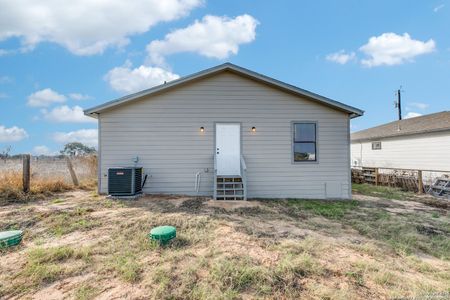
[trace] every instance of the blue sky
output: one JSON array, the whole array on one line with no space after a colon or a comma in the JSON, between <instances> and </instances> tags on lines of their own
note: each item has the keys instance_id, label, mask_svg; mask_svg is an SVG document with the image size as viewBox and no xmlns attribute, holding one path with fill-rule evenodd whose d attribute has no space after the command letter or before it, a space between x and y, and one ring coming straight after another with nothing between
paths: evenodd
<instances>
[{"instance_id":1,"label":"blue sky","mask_svg":"<svg viewBox=\"0 0 450 300\"><path fill-rule=\"evenodd\" d=\"M81 114L82 110L137 90L142 89L228 61L300 87L365 110L365 116L352 121L352 131L395 120L397 112L394 108L395 90L402 86L404 115L410 116L448 110L450 105L450 1L267 1L135 0L131 6L128 1L112 0L108 3L92 1L71 1L62 6L48 0L39 1L25 0L20 3L13 1L0 1L0 151L11 144L13 153L45 154L59 151L64 143L76 140L92 145L96 143L96 123Z\"/></svg>"}]
</instances>

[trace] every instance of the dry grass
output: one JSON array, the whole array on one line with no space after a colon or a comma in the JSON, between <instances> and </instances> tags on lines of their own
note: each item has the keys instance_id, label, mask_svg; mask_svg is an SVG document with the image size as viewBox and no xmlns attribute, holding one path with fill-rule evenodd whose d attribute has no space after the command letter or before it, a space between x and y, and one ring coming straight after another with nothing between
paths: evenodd
<instances>
[{"instance_id":1,"label":"dry grass","mask_svg":"<svg viewBox=\"0 0 450 300\"><path fill-rule=\"evenodd\" d=\"M30 192L26 194L22 190L22 161L19 159L6 160L0 162L0 205L4 205L10 203L21 203L34 200L41 200L56 193L69 191L75 189L72 183L65 158L55 159L39 159L33 158L31 162L31 173ZM72 161L80 183L79 188L85 190L94 190L97 184L96 180L97 172L97 156L74 157Z\"/></svg>"},{"instance_id":2,"label":"dry grass","mask_svg":"<svg viewBox=\"0 0 450 300\"><path fill-rule=\"evenodd\" d=\"M30 193L23 193L22 172L6 171L0 172L0 205L4 205L10 203L17 203L43 199L54 194L68 191L76 189L73 185L68 183L63 178L32 178L30 185ZM96 186L96 179L85 179L80 184L79 188L87 190L93 190Z\"/></svg>"},{"instance_id":3,"label":"dry grass","mask_svg":"<svg viewBox=\"0 0 450 300\"><path fill-rule=\"evenodd\" d=\"M112 201L86 191L72 191L50 199L0 207L0 229L20 228L25 230L24 242L21 246L4 251L0 263L0 297L34 298L121 299L347 299L425 298L431 295L440 295L443 299L450 294L449 219L447 211L412 201L357 197L353 202L334 202L295 200L255 202L252 206L229 209L208 206L202 199L175 197L149 197L134 201ZM174 225L177 229L177 239L165 246L150 242L147 237L150 228L164 224Z\"/></svg>"}]
</instances>

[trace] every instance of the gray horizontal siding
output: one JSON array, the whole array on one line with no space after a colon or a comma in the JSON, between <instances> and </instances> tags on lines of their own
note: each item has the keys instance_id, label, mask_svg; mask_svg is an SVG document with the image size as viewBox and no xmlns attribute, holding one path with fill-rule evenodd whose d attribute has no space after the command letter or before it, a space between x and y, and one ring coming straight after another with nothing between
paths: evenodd
<instances>
[{"instance_id":1,"label":"gray horizontal siding","mask_svg":"<svg viewBox=\"0 0 450 300\"><path fill-rule=\"evenodd\" d=\"M189 84L168 92L137 101L114 109L102 114L100 120L102 192L107 192L107 169L111 167L132 165L131 159L136 155L140 157L140 163L150 175L144 191L150 193L194 194L195 172L209 168L209 172L202 175L201 195L213 195L213 185L214 123L223 121L241 123L242 133L242 150L246 160L248 171L248 197L272 197L322 198L326 195L325 182L341 183L343 191L342 197L349 197L350 184L349 175L348 115L330 108L230 73L224 73L213 77ZM291 164L291 121L318 121L318 149L319 163ZM251 132L252 125L257 128L256 134ZM198 131L202 125L205 129L204 134Z\"/></svg>"}]
</instances>

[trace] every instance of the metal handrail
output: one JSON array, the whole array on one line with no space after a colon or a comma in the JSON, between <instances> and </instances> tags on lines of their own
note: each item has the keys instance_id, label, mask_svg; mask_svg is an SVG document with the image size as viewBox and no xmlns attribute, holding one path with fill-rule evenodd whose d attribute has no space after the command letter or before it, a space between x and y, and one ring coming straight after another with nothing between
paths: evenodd
<instances>
[{"instance_id":1,"label":"metal handrail","mask_svg":"<svg viewBox=\"0 0 450 300\"><path fill-rule=\"evenodd\" d=\"M244 157L242 154L240 158L241 164L241 166L242 170L246 171L247 169L247 168Z\"/></svg>"},{"instance_id":2,"label":"metal handrail","mask_svg":"<svg viewBox=\"0 0 450 300\"><path fill-rule=\"evenodd\" d=\"M215 151L213 156L214 162L214 187L213 192L214 190L213 199L216 200L217 200L217 161L216 154Z\"/></svg>"},{"instance_id":3,"label":"metal handrail","mask_svg":"<svg viewBox=\"0 0 450 300\"><path fill-rule=\"evenodd\" d=\"M244 191L244 200L247 200L247 168L244 157L242 154L240 158L241 166L241 173L242 179L244 186L243 185Z\"/></svg>"}]
</instances>

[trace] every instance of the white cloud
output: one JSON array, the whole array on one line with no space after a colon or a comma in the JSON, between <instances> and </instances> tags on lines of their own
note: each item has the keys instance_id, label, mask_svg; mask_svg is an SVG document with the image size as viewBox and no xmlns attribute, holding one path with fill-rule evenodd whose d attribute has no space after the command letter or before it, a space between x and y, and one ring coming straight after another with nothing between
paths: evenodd
<instances>
[{"instance_id":1,"label":"white cloud","mask_svg":"<svg viewBox=\"0 0 450 300\"><path fill-rule=\"evenodd\" d=\"M0 142L15 142L19 141L28 137L28 135L26 131L22 128L15 126L8 128L4 126L0 125Z\"/></svg>"},{"instance_id":2,"label":"white cloud","mask_svg":"<svg viewBox=\"0 0 450 300\"><path fill-rule=\"evenodd\" d=\"M439 5L435 7L434 7L433 11L436 13L440 10L446 6L443 4L441 4Z\"/></svg>"},{"instance_id":3,"label":"white cloud","mask_svg":"<svg viewBox=\"0 0 450 300\"><path fill-rule=\"evenodd\" d=\"M245 14L232 18L208 15L201 20L197 20L186 28L178 29L166 35L164 40L156 40L151 42L147 47L150 61L156 64L163 65L165 56L176 53L185 52L194 52L207 57L220 59L224 59L228 57L232 54L237 54L241 44L252 42L255 38L255 31L258 21L250 15Z\"/></svg>"},{"instance_id":4,"label":"white cloud","mask_svg":"<svg viewBox=\"0 0 450 300\"><path fill-rule=\"evenodd\" d=\"M11 77L7 76L0 76L0 84L7 84L13 82L13 79Z\"/></svg>"},{"instance_id":5,"label":"white cloud","mask_svg":"<svg viewBox=\"0 0 450 300\"><path fill-rule=\"evenodd\" d=\"M416 109L424 110L428 108L429 106L429 104L418 102L411 102L409 103L408 104L408 108L411 107L418 108Z\"/></svg>"},{"instance_id":6,"label":"white cloud","mask_svg":"<svg viewBox=\"0 0 450 300\"><path fill-rule=\"evenodd\" d=\"M90 96L85 94L77 93L71 93L67 96L73 100L81 101L82 100L89 100L94 98Z\"/></svg>"},{"instance_id":7,"label":"white cloud","mask_svg":"<svg viewBox=\"0 0 450 300\"><path fill-rule=\"evenodd\" d=\"M413 112L408 112L404 117L405 119L412 118L420 116L422 116L422 114L421 113Z\"/></svg>"},{"instance_id":8,"label":"white cloud","mask_svg":"<svg viewBox=\"0 0 450 300\"><path fill-rule=\"evenodd\" d=\"M49 156L56 155L59 153L55 151L51 151L48 147L43 145L38 145L40 146L35 146L32 151L34 155L38 155L37 156L42 155Z\"/></svg>"},{"instance_id":9,"label":"white cloud","mask_svg":"<svg viewBox=\"0 0 450 300\"><path fill-rule=\"evenodd\" d=\"M49 88L48 88L41 90L34 93L29 96L28 97L28 105L34 107L47 107L52 104L55 103L62 103L66 101L66 96L60 94Z\"/></svg>"},{"instance_id":10,"label":"white cloud","mask_svg":"<svg viewBox=\"0 0 450 300\"><path fill-rule=\"evenodd\" d=\"M382 35L375 37L376 36L370 38L367 44L364 45L359 49L369 57L360 61L362 64L368 67L372 67L384 65L396 65L411 61L417 56L432 52L435 50L435 42L431 39L426 42L412 39L408 33L404 33L403 35L398 35L394 33L383 33Z\"/></svg>"},{"instance_id":11,"label":"white cloud","mask_svg":"<svg viewBox=\"0 0 450 300\"><path fill-rule=\"evenodd\" d=\"M96 147L98 142L98 131L95 129L82 129L80 130L68 132L57 132L53 135L53 139L57 142L63 144L69 143L72 142L80 142L86 145Z\"/></svg>"},{"instance_id":12,"label":"white cloud","mask_svg":"<svg viewBox=\"0 0 450 300\"><path fill-rule=\"evenodd\" d=\"M345 50L341 50L341 51L330 54L326 56L326 58L329 62L330 61L341 64L345 64L352 60L354 60L356 56L354 52L352 52L346 53Z\"/></svg>"},{"instance_id":13,"label":"white cloud","mask_svg":"<svg viewBox=\"0 0 450 300\"><path fill-rule=\"evenodd\" d=\"M46 120L62 123L94 123L98 121L93 118L84 115L83 110L80 106L76 106L70 107L66 105L56 107L49 111L45 110L44 108L41 112Z\"/></svg>"},{"instance_id":14,"label":"white cloud","mask_svg":"<svg viewBox=\"0 0 450 300\"><path fill-rule=\"evenodd\" d=\"M0 57L8 55L15 53L15 51L14 50L0 49Z\"/></svg>"},{"instance_id":15,"label":"white cloud","mask_svg":"<svg viewBox=\"0 0 450 300\"><path fill-rule=\"evenodd\" d=\"M131 2L119 0L99 1L85 0L60 2L52 0L23 0L19 1L2 1L0 13L0 41L15 37L20 38L22 49L32 49L40 42L47 41L56 43L66 48L73 53L79 55L89 55L101 53L107 48L113 46L125 46L129 41L129 36L146 32L153 26L160 22L175 20L186 15L193 9L201 5L203 0L135 0Z\"/></svg>"},{"instance_id":16,"label":"white cloud","mask_svg":"<svg viewBox=\"0 0 450 300\"><path fill-rule=\"evenodd\" d=\"M154 86L162 84L166 81L171 81L180 77L178 75L158 67L153 67L141 65L137 68L132 68L130 63L128 62L123 66L114 68L107 73L104 78L114 90L126 93L131 93L146 89Z\"/></svg>"}]
</instances>

